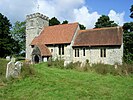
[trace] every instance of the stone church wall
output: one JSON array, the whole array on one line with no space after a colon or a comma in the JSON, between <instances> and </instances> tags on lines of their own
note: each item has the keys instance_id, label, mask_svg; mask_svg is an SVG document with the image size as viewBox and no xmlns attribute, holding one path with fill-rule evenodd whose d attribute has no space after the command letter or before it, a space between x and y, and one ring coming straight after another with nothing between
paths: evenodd
<instances>
[{"instance_id":1,"label":"stone church wall","mask_svg":"<svg viewBox=\"0 0 133 100\"><path fill-rule=\"evenodd\" d=\"M77 62L78 61L84 63L87 61L85 60L89 60L90 65L91 64L98 63L108 64L112 65L117 64L121 65L122 64L123 54L123 45L119 46L121 47L117 46L119 47L105 47L106 49L106 57L101 57L100 50L104 47L99 48L101 47L87 47L85 51L85 56L83 56L83 48L76 48L79 49L79 57L75 57L75 49L73 49L73 62Z\"/></svg>"}]
</instances>

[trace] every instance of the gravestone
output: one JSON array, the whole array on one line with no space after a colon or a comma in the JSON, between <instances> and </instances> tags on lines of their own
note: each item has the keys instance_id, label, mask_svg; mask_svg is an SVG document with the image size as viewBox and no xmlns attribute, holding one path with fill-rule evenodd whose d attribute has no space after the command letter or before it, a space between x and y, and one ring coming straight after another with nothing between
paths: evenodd
<instances>
[{"instance_id":1,"label":"gravestone","mask_svg":"<svg viewBox=\"0 0 133 100\"><path fill-rule=\"evenodd\" d=\"M20 74L21 72L21 68L23 64L22 62L18 61L15 63L15 71L19 72L17 73Z\"/></svg>"},{"instance_id":2,"label":"gravestone","mask_svg":"<svg viewBox=\"0 0 133 100\"><path fill-rule=\"evenodd\" d=\"M13 56L11 59L12 60L10 61L15 63L15 59L16 60Z\"/></svg>"},{"instance_id":3,"label":"gravestone","mask_svg":"<svg viewBox=\"0 0 133 100\"><path fill-rule=\"evenodd\" d=\"M15 66L14 62L10 61L7 65L6 74L6 78L8 79L12 76L14 72Z\"/></svg>"},{"instance_id":4,"label":"gravestone","mask_svg":"<svg viewBox=\"0 0 133 100\"><path fill-rule=\"evenodd\" d=\"M7 64L6 74L6 78L9 79L10 77L14 78L18 78L18 76L19 76L21 72L21 68L23 64L21 63L23 62L17 61L15 64L15 58L10 59L12 60Z\"/></svg>"}]
</instances>

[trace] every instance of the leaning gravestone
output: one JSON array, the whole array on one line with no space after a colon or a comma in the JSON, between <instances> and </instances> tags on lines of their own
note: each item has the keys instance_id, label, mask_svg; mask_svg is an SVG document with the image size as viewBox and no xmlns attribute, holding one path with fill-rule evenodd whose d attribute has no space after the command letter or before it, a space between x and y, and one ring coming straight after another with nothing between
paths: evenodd
<instances>
[{"instance_id":1,"label":"leaning gravestone","mask_svg":"<svg viewBox=\"0 0 133 100\"><path fill-rule=\"evenodd\" d=\"M6 75L7 80L8 79L12 76L14 72L15 66L14 61L15 63L15 58L10 59L12 60L7 64Z\"/></svg>"},{"instance_id":2,"label":"leaning gravestone","mask_svg":"<svg viewBox=\"0 0 133 100\"><path fill-rule=\"evenodd\" d=\"M7 64L6 74L6 78L9 79L10 77L17 78L20 74L21 72L22 62L18 61L15 63L15 58L10 59L12 60Z\"/></svg>"}]
</instances>

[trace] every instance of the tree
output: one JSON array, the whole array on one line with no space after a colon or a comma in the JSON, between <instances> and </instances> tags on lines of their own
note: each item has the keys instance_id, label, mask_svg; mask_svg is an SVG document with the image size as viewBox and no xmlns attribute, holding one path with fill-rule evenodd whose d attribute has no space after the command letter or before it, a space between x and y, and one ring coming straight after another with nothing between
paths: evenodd
<instances>
[{"instance_id":1,"label":"tree","mask_svg":"<svg viewBox=\"0 0 133 100\"><path fill-rule=\"evenodd\" d=\"M124 61L128 63L133 62L132 59L133 61L133 32L128 32L130 33L124 33L123 35L124 49Z\"/></svg>"},{"instance_id":2,"label":"tree","mask_svg":"<svg viewBox=\"0 0 133 100\"><path fill-rule=\"evenodd\" d=\"M64 24L68 24L68 22L69 21L65 20L61 23Z\"/></svg>"},{"instance_id":3,"label":"tree","mask_svg":"<svg viewBox=\"0 0 133 100\"><path fill-rule=\"evenodd\" d=\"M113 22L115 21L110 21L110 18L108 16L104 15L102 15L98 20L95 25L95 28L110 27L112 27L119 26L115 23Z\"/></svg>"},{"instance_id":4,"label":"tree","mask_svg":"<svg viewBox=\"0 0 133 100\"><path fill-rule=\"evenodd\" d=\"M86 28L84 25L80 24L79 23L80 30L85 30Z\"/></svg>"},{"instance_id":5,"label":"tree","mask_svg":"<svg viewBox=\"0 0 133 100\"><path fill-rule=\"evenodd\" d=\"M26 40L25 36L26 32L25 33L26 26L26 22L21 22L17 21L17 23L16 21L13 27L12 26L11 34L12 38L18 43L17 47L18 51L17 54L24 53L25 49L25 44ZM23 54L23 56L24 56L24 55Z\"/></svg>"},{"instance_id":6,"label":"tree","mask_svg":"<svg viewBox=\"0 0 133 100\"><path fill-rule=\"evenodd\" d=\"M128 23L124 23L123 28L124 34L123 35L124 49L124 61L128 63L133 62L132 59L133 61L133 22L126 22ZM130 15L131 18L133 18L133 4L130 9L131 14Z\"/></svg>"},{"instance_id":7,"label":"tree","mask_svg":"<svg viewBox=\"0 0 133 100\"><path fill-rule=\"evenodd\" d=\"M59 25L60 23L60 21L56 18L54 17L50 19L49 22L50 27L51 26L55 25Z\"/></svg>"},{"instance_id":8,"label":"tree","mask_svg":"<svg viewBox=\"0 0 133 100\"><path fill-rule=\"evenodd\" d=\"M7 18L7 17L3 15L0 13L0 57L4 57L8 55L10 55L16 52L16 48L17 42L13 39L11 37L10 32L11 24Z\"/></svg>"},{"instance_id":9,"label":"tree","mask_svg":"<svg viewBox=\"0 0 133 100\"><path fill-rule=\"evenodd\" d=\"M49 25L51 26L55 25L59 25L60 23L60 21L55 17L51 18L49 21ZM85 30L86 28L84 25L80 24L79 25L79 26L81 30ZM65 20L61 23L64 24L68 24L68 22L69 21Z\"/></svg>"},{"instance_id":10,"label":"tree","mask_svg":"<svg viewBox=\"0 0 133 100\"><path fill-rule=\"evenodd\" d=\"M133 18L133 5L131 5L130 12L130 14L131 12L130 17Z\"/></svg>"},{"instance_id":11,"label":"tree","mask_svg":"<svg viewBox=\"0 0 133 100\"><path fill-rule=\"evenodd\" d=\"M133 32L133 22L128 22L130 23L126 22L128 23L124 23L123 28L124 33L128 33Z\"/></svg>"}]
</instances>

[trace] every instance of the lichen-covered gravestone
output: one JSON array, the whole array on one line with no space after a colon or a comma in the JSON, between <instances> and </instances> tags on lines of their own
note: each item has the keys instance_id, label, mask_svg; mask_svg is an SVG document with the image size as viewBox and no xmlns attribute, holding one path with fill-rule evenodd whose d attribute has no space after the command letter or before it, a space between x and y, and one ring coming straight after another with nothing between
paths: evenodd
<instances>
[{"instance_id":1,"label":"lichen-covered gravestone","mask_svg":"<svg viewBox=\"0 0 133 100\"><path fill-rule=\"evenodd\" d=\"M6 75L7 80L8 79L13 75L15 67L15 63L13 62L15 62L15 58L11 58L11 61L7 64Z\"/></svg>"},{"instance_id":2,"label":"lichen-covered gravestone","mask_svg":"<svg viewBox=\"0 0 133 100\"><path fill-rule=\"evenodd\" d=\"M19 76L21 72L21 68L23 64L21 63L23 62L17 61L15 64L15 58L12 58L10 62L7 64L6 77L8 80L10 77L14 78L18 78L18 76Z\"/></svg>"},{"instance_id":3,"label":"lichen-covered gravestone","mask_svg":"<svg viewBox=\"0 0 133 100\"><path fill-rule=\"evenodd\" d=\"M19 75L21 72L21 68L23 64L22 62L18 61L15 63L15 73L16 71Z\"/></svg>"}]
</instances>

